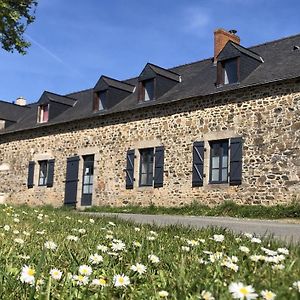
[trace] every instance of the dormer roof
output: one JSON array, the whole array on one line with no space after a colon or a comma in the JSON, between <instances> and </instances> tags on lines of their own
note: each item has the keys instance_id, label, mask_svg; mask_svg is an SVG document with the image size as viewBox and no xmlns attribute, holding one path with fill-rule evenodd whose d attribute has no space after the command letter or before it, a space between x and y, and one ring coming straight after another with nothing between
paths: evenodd
<instances>
[{"instance_id":1,"label":"dormer roof","mask_svg":"<svg viewBox=\"0 0 300 300\"><path fill-rule=\"evenodd\" d=\"M75 105L76 101L76 99L66 96L59 95L48 91L44 91L38 102L39 105L46 104L51 103L49 102L54 102L72 107L73 106Z\"/></svg>"},{"instance_id":2,"label":"dormer roof","mask_svg":"<svg viewBox=\"0 0 300 300\"><path fill-rule=\"evenodd\" d=\"M147 63L139 76L139 81L141 81L153 78L157 75L159 75L172 80L175 81L180 82L180 75L172 71L163 68L158 66L151 63Z\"/></svg>"},{"instance_id":3,"label":"dormer roof","mask_svg":"<svg viewBox=\"0 0 300 300\"><path fill-rule=\"evenodd\" d=\"M132 93L135 87L132 85L128 83L117 80L106 76L102 75L99 79L94 88L95 91L102 91L108 89L109 87L113 87L118 89Z\"/></svg>"}]
</instances>

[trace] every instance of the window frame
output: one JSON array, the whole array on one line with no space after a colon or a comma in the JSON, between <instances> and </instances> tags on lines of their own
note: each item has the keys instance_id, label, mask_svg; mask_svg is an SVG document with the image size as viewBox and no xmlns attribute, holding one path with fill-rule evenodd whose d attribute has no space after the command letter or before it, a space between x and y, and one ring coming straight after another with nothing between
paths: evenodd
<instances>
[{"instance_id":1,"label":"window frame","mask_svg":"<svg viewBox=\"0 0 300 300\"><path fill-rule=\"evenodd\" d=\"M38 186L47 186L48 176L49 161L47 160L40 160L38 161L39 169L38 182ZM42 171L46 171L45 172L44 176L41 176L42 172ZM45 167L45 169L42 169L43 164ZM41 184L41 180L42 178L42 182Z\"/></svg>"},{"instance_id":2,"label":"window frame","mask_svg":"<svg viewBox=\"0 0 300 300\"><path fill-rule=\"evenodd\" d=\"M47 123L49 120L49 115L50 105L48 104L42 104L44 105L39 105L38 110L38 123ZM46 109L47 107L47 111L48 115L46 120L44 120L45 107Z\"/></svg>"},{"instance_id":3,"label":"window frame","mask_svg":"<svg viewBox=\"0 0 300 300\"><path fill-rule=\"evenodd\" d=\"M229 163L230 165L229 158L230 160L229 153L229 139L223 139L221 140L215 140L209 141L209 146L210 150L209 159L209 184L228 184L229 182ZM222 151L218 156L213 156L213 145L217 145L215 144L219 144L219 146L225 144L227 145L227 163L226 167L223 167L223 161L225 156L223 150L223 146L221 147ZM213 163L213 157L219 157L219 163L218 168L214 168L212 167ZM213 170L217 170L219 171L218 176L218 180L212 180L212 172ZM223 169L227 170L227 175L226 180L222 180L222 173Z\"/></svg>"},{"instance_id":4,"label":"window frame","mask_svg":"<svg viewBox=\"0 0 300 300\"><path fill-rule=\"evenodd\" d=\"M94 154L90 154L88 155L84 155L82 156L83 162L82 182L82 195L93 195L94 182L95 170L95 158ZM88 166L92 171L92 174L88 175L85 174L85 170ZM85 177L88 177L89 181L88 183L85 183ZM88 187L88 193L86 192L85 191L85 187Z\"/></svg>"},{"instance_id":5,"label":"window frame","mask_svg":"<svg viewBox=\"0 0 300 300\"><path fill-rule=\"evenodd\" d=\"M147 102L154 101L156 98L156 79L155 77L153 78L147 79L139 82L140 87L139 90L139 100L142 102ZM153 86L153 90L152 97L148 99L146 99L146 84L148 83L151 82ZM149 95L148 92L147 94Z\"/></svg>"},{"instance_id":6,"label":"window frame","mask_svg":"<svg viewBox=\"0 0 300 300\"><path fill-rule=\"evenodd\" d=\"M238 84L240 81L240 58L239 56L231 58L222 60L217 63L217 86L221 86L234 84ZM227 63L235 60L236 62L236 81L232 82L225 83L225 71L226 73L225 64Z\"/></svg>"},{"instance_id":7,"label":"window frame","mask_svg":"<svg viewBox=\"0 0 300 300\"><path fill-rule=\"evenodd\" d=\"M155 148L153 147L148 147L150 148L145 148L139 149L140 160L139 164L139 187L153 187L154 181L154 176L155 158ZM143 152L145 153L148 152L152 152L152 172L150 172L150 166L151 162L147 161L147 170L146 172L142 172ZM146 174L146 183L142 183L142 175L143 175Z\"/></svg>"},{"instance_id":8,"label":"window frame","mask_svg":"<svg viewBox=\"0 0 300 300\"><path fill-rule=\"evenodd\" d=\"M105 102L107 98L107 90L103 90L105 91L101 91L97 92L97 101L98 101L97 105L97 109L98 111L102 111L106 109L105 108L103 101ZM102 98L104 95L104 99Z\"/></svg>"}]
</instances>

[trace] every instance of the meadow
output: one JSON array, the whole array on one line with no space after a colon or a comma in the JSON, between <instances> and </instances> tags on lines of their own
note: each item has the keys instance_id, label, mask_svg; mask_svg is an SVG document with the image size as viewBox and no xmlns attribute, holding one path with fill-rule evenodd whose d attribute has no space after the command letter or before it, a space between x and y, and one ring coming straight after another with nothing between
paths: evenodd
<instances>
[{"instance_id":1,"label":"meadow","mask_svg":"<svg viewBox=\"0 0 300 300\"><path fill-rule=\"evenodd\" d=\"M94 218L76 212L42 208L0 206L0 299L180 299L300 299L300 245L285 244L270 237L258 237L248 233L237 235L223 229L211 228L200 230L175 226L160 228L147 225L139 225L114 219Z\"/></svg>"}]
</instances>

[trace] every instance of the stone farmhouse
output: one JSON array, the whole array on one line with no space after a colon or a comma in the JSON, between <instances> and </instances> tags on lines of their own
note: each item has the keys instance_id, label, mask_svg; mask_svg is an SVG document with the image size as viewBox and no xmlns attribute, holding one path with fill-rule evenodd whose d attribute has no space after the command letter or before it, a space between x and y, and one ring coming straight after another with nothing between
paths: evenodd
<instances>
[{"instance_id":1,"label":"stone farmhouse","mask_svg":"<svg viewBox=\"0 0 300 300\"><path fill-rule=\"evenodd\" d=\"M124 205L128 204L178 206L196 201L211 205L218 204L230 199L238 203L270 205L300 200L300 34L247 48L242 46L236 32L217 29L214 33L214 57L168 69L150 63L146 64L138 77L126 80L118 80L102 75L93 88L65 95L45 91L37 102L27 105L24 99L20 98L14 103L0 101L0 201L11 203L28 203L34 205L50 204L55 206L70 205L78 207L96 205Z\"/></svg>"}]
</instances>

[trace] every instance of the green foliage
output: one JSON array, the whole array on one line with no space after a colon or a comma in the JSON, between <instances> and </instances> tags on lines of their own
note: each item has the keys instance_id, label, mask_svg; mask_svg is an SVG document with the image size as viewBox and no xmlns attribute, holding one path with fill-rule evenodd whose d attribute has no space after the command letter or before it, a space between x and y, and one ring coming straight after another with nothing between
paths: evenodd
<instances>
[{"instance_id":1,"label":"green foliage","mask_svg":"<svg viewBox=\"0 0 300 300\"><path fill-rule=\"evenodd\" d=\"M3 49L10 52L18 51L21 54L26 54L26 50L30 45L30 43L24 39L23 35L28 25L32 23L35 19L34 15L37 4L37 0L0 0L0 42Z\"/></svg>"},{"instance_id":2,"label":"green foliage","mask_svg":"<svg viewBox=\"0 0 300 300\"><path fill-rule=\"evenodd\" d=\"M300 245L287 245L283 242L269 238L260 240L244 235L235 235L224 229L210 227L199 230L177 226L161 227L142 225L137 228L136 224L115 219L98 218L92 219L88 216L72 211L65 211L52 208L39 208L0 206L0 289L1 299L133 299L186 299L190 300L203 299L200 295L204 290L211 292L216 299L232 299L228 286L233 282L241 282L246 285L252 285L258 295L263 290L269 290L276 294L276 299L299 299L297 288L293 284L300 279ZM92 272L88 277L87 283L79 285L75 283L73 276L78 274L81 265L88 265L92 267ZM20 275L24 264L35 270L33 284L21 282ZM130 284L125 287L115 287L113 279L116 274L124 274L130 278ZM130 268L138 262L147 267L146 273L139 274ZM90 255L95 253L102 255L103 261L98 264L91 264ZM62 273L61 279L52 278L49 273L52 268L58 268ZM91 284L94 278L105 278L107 286L95 286ZM125 244L124 250L113 250L112 243L118 240ZM52 241L58 246L54 249L45 248L45 241ZM152 264L149 258L150 253L159 256L159 262ZM159 292L164 290L170 294L167 298L160 297ZM96 246L100 245L108 246L108 250L103 252ZM66 239L69 234L78 237L78 241ZM223 240L216 240L215 234L223 236ZM258 261L251 259L252 254L259 257ZM249 253L242 251L241 246L247 247ZM232 204L227 202L226 206L229 212Z\"/></svg>"},{"instance_id":3,"label":"green foliage","mask_svg":"<svg viewBox=\"0 0 300 300\"><path fill-rule=\"evenodd\" d=\"M294 202L288 205L262 206L264 205L239 205L231 201L226 201L219 205L212 207L207 206L195 201L191 203L191 204L179 207L166 207L156 206L152 204L149 206L127 206L123 207L101 206L94 206L86 209L86 211L94 212L117 212L130 213L153 214L166 214L183 215L206 216L225 216L245 218L275 219L288 218L300 218L300 203Z\"/></svg>"}]
</instances>

